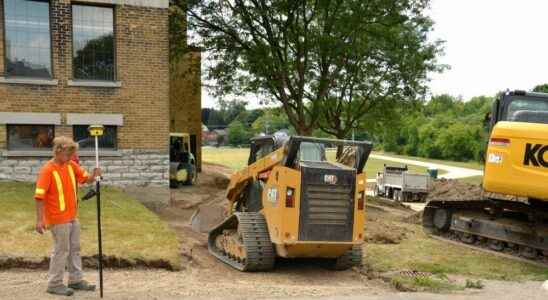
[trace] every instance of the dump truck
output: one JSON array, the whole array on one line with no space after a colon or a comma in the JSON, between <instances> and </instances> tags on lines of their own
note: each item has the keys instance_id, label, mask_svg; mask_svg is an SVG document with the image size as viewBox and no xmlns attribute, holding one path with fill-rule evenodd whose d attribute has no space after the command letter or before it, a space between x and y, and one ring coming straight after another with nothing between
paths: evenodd
<instances>
[{"instance_id":1,"label":"dump truck","mask_svg":"<svg viewBox=\"0 0 548 300\"><path fill-rule=\"evenodd\" d=\"M373 145L369 142L326 139L308 137L276 135L256 138L251 140L250 152L248 166L232 175L227 190L227 203L228 217L208 233L208 251L223 262L241 271L265 271L273 268L276 257L292 258L305 257L325 258L324 262L333 269L345 269L361 264L364 233L366 176L363 170ZM334 146L356 147L356 160L351 166L327 160L326 147Z\"/></svg>"},{"instance_id":2,"label":"dump truck","mask_svg":"<svg viewBox=\"0 0 548 300\"><path fill-rule=\"evenodd\" d=\"M442 199L428 202L423 214L423 226L426 232L448 238L455 238L464 243L497 251L504 251L529 259L547 262L548 256L548 94L519 91L508 91L498 95L486 119L490 134L485 156L483 187L483 194L476 199L452 201Z\"/></svg>"},{"instance_id":3,"label":"dump truck","mask_svg":"<svg viewBox=\"0 0 548 300\"><path fill-rule=\"evenodd\" d=\"M414 201L424 201L428 194L430 186L430 176L426 174L418 174L409 172L407 165L403 167L389 166L384 165L383 171L377 173L374 194L401 202Z\"/></svg>"}]
</instances>

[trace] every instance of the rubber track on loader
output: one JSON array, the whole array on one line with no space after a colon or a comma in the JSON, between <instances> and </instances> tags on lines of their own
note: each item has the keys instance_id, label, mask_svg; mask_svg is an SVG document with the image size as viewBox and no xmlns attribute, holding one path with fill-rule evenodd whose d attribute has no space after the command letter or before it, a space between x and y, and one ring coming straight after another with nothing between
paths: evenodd
<instances>
[{"instance_id":1,"label":"rubber track on loader","mask_svg":"<svg viewBox=\"0 0 548 300\"><path fill-rule=\"evenodd\" d=\"M256 271L266 271L273 268L275 259L275 252L269 234L265 218L261 213L255 212L238 212L228 218L217 227L210 231L208 239L208 249L210 253L222 261L238 270L251 272ZM216 248L215 240L218 235L222 234L223 230L233 228L236 223L243 240L243 246L246 252L247 256L243 262L230 257L224 250Z\"/></svg>"},{"instance_id":2,"label":"rubber track on loader","mask_svg":"<svg viewBox=\"0 0 548 300\"><path fill-rule=\"evenodd\" d=\"M509 247L505 241L500 241L503 246L503 249L496 251L489 248L485 243L489 241L497 241L487 237L482 238L487 239L482 242L477 241L472 244L463 242L459 237L460 232L453 229L449 226L444 230L439 230L434 223L434 216L436 209L444 209L452 211L458 211L473 210L483 209L490 202L486 200L467 200L452 201L434 200L427 203L423 213L423 230L428 234L449 242L461 244L466 247L471 248L490 253L497 252L508 258L513 257L518 261L531 263L533 265L542 266L548 266L548 256L540 254L536 259L531 259L520 255L518 251ZM477 236L482 237L482 235Z\"/></svg>"}]
</instances>

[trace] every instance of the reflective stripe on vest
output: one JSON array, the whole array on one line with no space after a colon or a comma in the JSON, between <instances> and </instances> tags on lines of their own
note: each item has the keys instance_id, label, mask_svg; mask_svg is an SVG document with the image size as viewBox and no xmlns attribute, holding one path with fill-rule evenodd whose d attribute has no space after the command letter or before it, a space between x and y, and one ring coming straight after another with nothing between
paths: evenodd
<instances>
[{"instance_id":1,"label":"reflective stripe on vest","mask_svg":"<svg viewBox=\"0 0 548 300\"><path fill-rule=\"evenodd\" d=\"M59 203L60 211L65 211L65 203L63 185L59 174L57 171L53 171L54 178L56 183L56 187L59 195Z\"/></svg>"},{"instance_id":2,"label":"reflective stripe on vest","mask_svg":"<svg viewBox=\"0 0 548 300\"><path fill-rule=\"evenodd\" d=\"M75 175L73 169L71 165L68 165L69 174L71 179L73 189L75 197L74 199L78 199L77 195L76 182Z\"/></svg>"}]
</instances>

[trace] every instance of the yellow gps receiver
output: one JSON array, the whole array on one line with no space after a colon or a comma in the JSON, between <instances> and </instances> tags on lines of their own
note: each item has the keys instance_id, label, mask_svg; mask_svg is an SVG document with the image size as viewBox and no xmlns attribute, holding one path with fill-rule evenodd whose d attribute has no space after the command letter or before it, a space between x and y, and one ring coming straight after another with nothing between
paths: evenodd
<instances>
[{"instance_id":1,"label":"yellow gps receiver","mask_svg":"<svg viewBox=\"0 0 548 300\"><path fill-rule=\"evenodd\" d=\"M88 130L91 136L102 136L104 132L104 127L101 125L90 125L88 128Z\"/></svg>"}]
</instances>

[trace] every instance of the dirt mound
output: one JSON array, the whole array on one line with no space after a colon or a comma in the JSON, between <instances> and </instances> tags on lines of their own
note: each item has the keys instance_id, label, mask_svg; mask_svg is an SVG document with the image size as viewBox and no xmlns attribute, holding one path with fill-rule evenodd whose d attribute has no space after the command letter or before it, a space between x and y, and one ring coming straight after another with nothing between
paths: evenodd
<instances>
[{"instance_id":1,"label":"dirt mound","mask_svg":"<svg viewBox=\"0 0 548 300\"><path fill-rule=\"evenodd\" d=\"M410 224L415 224L419 225L422 224L422 216L423 212L421 211L419 211L407 217L403 218L403 221Z\"/></svg>"},{"instance_id":2,"label":"dirt mound","mask_svg":"<svg viewBox=\"0 0 548 300\"><path fill-rule=\"evenodd\" d=\"M365 234L364 239L366 243L381 244L398 244L408 237L407 236L410 230L403 226L399 225L395 222L386 221L381 219L372 218L366 221Z\"/></svg>"},{"instance_id":3,"label":"dirt mound","mask_svg":"<svg viewBox=\"0 0 548 300\"><path fill-rule=\"evenodd\" d=\"M444 200L448 201L455 200L481 200L482 194L482 190L481 186L473 184L463 182L456 180L445 179L441 179L433 182L433 188L427 197L427 201L436 200Z\"/></svg>"}]
</instances>

